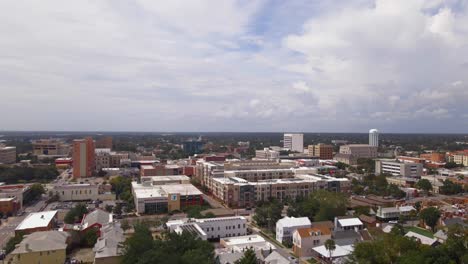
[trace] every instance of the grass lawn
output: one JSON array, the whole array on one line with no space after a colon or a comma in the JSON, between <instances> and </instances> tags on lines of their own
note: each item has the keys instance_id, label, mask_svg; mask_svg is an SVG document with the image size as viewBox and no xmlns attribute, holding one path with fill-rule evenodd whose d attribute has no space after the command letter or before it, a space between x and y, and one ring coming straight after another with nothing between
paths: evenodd
<instances>
[{"instance_id":1,"label":"grass lawn","mask_svg":"<svg viewBox=\"0 0 468 264\"><path fill-rule=\"evenodd\" d=\"M307 259L308 263L314 264L319 263L313 258L312 258L308 260Z\"/></svg>"},{"instance_id":2,"label":"grass lawn","mask_svg":"<svg viewBox=\"0 0 468 264\"><path fill-rule=\"evenodd\" d=\"M406 227L405 230L406 232L411 231L418 234L426 236L432 238L434 238L433 233L431 231L417 227Z\"/></svg>"}]
</instances>

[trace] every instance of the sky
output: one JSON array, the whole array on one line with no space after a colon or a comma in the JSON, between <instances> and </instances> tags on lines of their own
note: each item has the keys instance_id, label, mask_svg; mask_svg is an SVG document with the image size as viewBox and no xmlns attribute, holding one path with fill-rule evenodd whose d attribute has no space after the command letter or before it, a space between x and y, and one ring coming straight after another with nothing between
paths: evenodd
<instances>
[{"instance_id":1,"label":"sky","mask_svg":"<svg viewBox=\"0 0 468 264\"><path fill-rule=\"evenodd\" d=\"M74 1L52 0L0 0L0 130L125 131L147 131L338 132L366 132L371 128L377 128L384 133L410 132L417 133L466 133L468 129L468 0L238 0L132 0L78 0Z\"/></svg>"}]
</instances>

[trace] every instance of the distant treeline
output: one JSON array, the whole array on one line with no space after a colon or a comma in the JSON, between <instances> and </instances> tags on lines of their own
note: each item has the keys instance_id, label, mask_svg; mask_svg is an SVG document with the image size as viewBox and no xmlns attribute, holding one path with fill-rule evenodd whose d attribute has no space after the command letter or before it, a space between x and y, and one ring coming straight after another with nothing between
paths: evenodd
<instances>
[{"instance_id":1,"label":"distant treeline","mask_svg":"<svg viewBox=\"0 0 468 264\"><path fill-rule=\"evenodd\" d=\"M5 166L0 166L0 182L4 182L8 184L22 183L27 182L48 182L56 178L59 174L59 173L54 166L42 167L38 168L26 167L12 167L12 168Z\"/></svg>"}]
</instances>

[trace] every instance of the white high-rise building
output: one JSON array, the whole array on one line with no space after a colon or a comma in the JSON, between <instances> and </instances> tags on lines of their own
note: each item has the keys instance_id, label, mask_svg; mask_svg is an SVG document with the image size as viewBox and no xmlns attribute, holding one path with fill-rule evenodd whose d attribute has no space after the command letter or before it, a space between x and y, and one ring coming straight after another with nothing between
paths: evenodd
<instances>
[{"instance_id":1,"label":"white high-rise building","mask_svg":"<svg viewBox=\"0 0 468 264\"><path fill-rule=\"evenodd\" d=\"M379 131L376 129L371 129L369 132L369 145L372 146L378 147L379 145Z\"/></svg>"},{"instance_id":2,"label":"white high-rise building","mask_svg":"<svg viewBox=\"0 0 468 264\"><path fill-rule=\"evenodd\" d=\"M302 153L304 152L303 135L304 134L284 134L284 148L294 151Z\"/></svg>"}]
</instances>

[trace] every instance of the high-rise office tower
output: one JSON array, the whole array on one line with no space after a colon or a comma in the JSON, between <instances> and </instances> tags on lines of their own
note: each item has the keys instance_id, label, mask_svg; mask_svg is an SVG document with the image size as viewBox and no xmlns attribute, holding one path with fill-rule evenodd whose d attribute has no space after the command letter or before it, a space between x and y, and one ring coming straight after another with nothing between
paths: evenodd
<instances>
[{"instance_id":1,"label":"high-rise office tower","mask_svg":"<svg viewBox=\"0 0 468 264\"><path fill-rule=\"evenodd\" d=\"M92 138L89 137L84 139L78 139L73 141L73 178L85 177L89 177L93 176L95 169L95 147L94 142Z\"/></svg>"},{"instance_id":2,"label":"high-rise office tower","mask_svg":"<svg viewBox=\"0 0 468 264\"><path fill-rule=\"evenodd\" d=\"M303 134L284 134L284 139L283 144L284 142L284 148L288 149L292 151L296 151L302 153L304 152L303 138Z\"/></svg>"},{"instance_id":3,"label":"high-rise office tower","mask_svg":"<svg viewBox=\"0 0 468 264\"><path fill-rule=\"evenodd\" d=\"M376 129L371 129L369 132L369 145L372 146L378 147L379 145L379 131Z\"/></svg>"}]
</instances>

